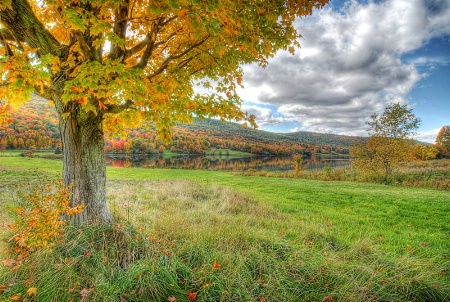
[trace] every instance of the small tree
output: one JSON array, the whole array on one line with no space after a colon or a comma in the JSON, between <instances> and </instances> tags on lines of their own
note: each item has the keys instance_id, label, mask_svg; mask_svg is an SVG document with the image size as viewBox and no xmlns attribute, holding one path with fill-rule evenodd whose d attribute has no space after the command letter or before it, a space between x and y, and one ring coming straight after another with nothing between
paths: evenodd
<instances>
[{"instance_id":1,"label":"small tree","mask_svg":"<svg viewBox=\"0 0 450 302\"><path fill-rule=\"evenodd\" d=\"M370 137L366 144L361 142L353 146L350 151L352 156L356 159L353 164L356 169L364 173L371 173L382 176L385 182L387 182L391 174L398 168L399 164L407 158L413 142L407 138L414 133L420 124L420 120L412 113L412 109L408 109L406 105L401 105L397 103L386 107L383 115L379 116L376 113L371 116L372 120L368 122Z\"/></svg>"},{"instance_id":2,"label":"small tree","mask_svg":"<svg viewBox=\"0 0 450 302\"><path fill-rule=\"evenodd\" d=\"M303 165L304 161L303 156L298 154L294 155L293 156L293 160L295 172L296 177L299 177L302 171L304 170L305 166Z\"/></svg>"},{"instance_id":3,"label":"small tree","mask_svg":"<svg viewBox=\"0 0 450 302\"><path fill-rule=\"evenodd\" d=\"M445 149L446 152L450 151L450 126L443 126L440 130L436 138L436 144L437 144Z\"/></svg>"},{"instance_id":4,"label":"small tree","mask_svg":"<svg viewBox=\"0 0 450 302\"><path fill-rule=\"evenodd\" d=\"M408 158L410 147L411 145L409 141L400 139L396 139L379 136L374 136L369 138L366 144L362 143L361 142L351 147L350 151L352 157L356 158L352 165L359 171L368 174L373 174L382 176L385 182L387 182L391 174L397 169L400 162Z\"/></svg>"}]
</instances>

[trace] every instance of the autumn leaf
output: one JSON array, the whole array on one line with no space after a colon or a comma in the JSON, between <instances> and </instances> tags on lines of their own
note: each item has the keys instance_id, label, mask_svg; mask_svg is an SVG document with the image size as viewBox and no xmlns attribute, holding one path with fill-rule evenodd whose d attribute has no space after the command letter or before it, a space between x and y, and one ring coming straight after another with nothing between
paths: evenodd
<instances>
[{"instance_id":1,"label":"autumn leaf","mask_svg":"<svg viewBox=\"0 0 450 302\"><path fill-rule=\"evenodd\" d=\"M21 294L16 294L12 296L11 295L10 300L15 301L19 301L21 298Z\"/></svg>"},{"instance_id":2,"label":"autumn leaf","mask_svg":"<svg viewBox=\"0 0 450 302\"><path fill-rule=\"evenodd\" d=\"M100 110L104 110L107 109L107 105L106 107L101 101L98 102Z\"/></svg>"},{"instance_id":3,"label":"autumn leaf","mask_svg":"<svg viewBox=\"0 0 450 302\"><path fill-rule=\"evenodd\" d=\"M11 118L8 118L7 121L8 124L10 124L14 122L15 121Z\"/></svg>"},{"instance_id":4,"label":"autumn leaf","mask_svg":"<svg viewBox=\"0 0 450 302\"><path fill-rule=\"evenodd\" d=\"M220 267L220 263L216 261L214 261L213 265L213 269L216 270L218 270Z\"/></svg>"},{"instance_id":5,"label":"autumn leaf","mask_svg":"<svg viewBox=\"0 0 450 302\"><path fill-rule=\"evenodd\" d=\"M86 105L88 102L88 98L87 97L83 97L79 99L79 102L84 105Z\"/></svg>"},{"instance_id":6,"label":"autumn leaf","mask_svg":"<svg viewBox=\"0 0 450 302\"><path fill-rule=\"evenodd\" d=\"M194 301L196 299L197 295L197 293L189 292L187 298L188 296L188 300L190 301Z\"/></svg>"},{"instance_id":7,"label":"autumn leaf","mask_svg":"<svg viewBox=\"0 0 450 302\"><path fill-rule=\"evenodd\" d=\"M17 262L13 259L7 259L3 261L2 260L2 264L5 266L10 267L8 266L12 266Z\"/></svg>"},{"instance_id":8,"label":"autumn leaf","mask_svg":"<svg viewBox=\"0 0 450 302\"><path fill-rule=\"evenodd\" d=\"M179 13L179 17L182 18L189 13L189 10L187 9L181 9Z\"/></svg>"},{"instance_id":9,"label":"autumn leaf","mask_svg":"<svg viewBox=\"0 0 450 302\"><path fill-rule=\"evenodd\" d=\"M35 296L37 293L37 289L36 287L32 287L27 290L27 295L30 296Z\"/></svg>"},{"instance_id":10,"label":"autumn leaf","mask_svg":"<svg viewBox=\"0 0 450 302\"><path fill-rule=\"evenodd\" d=\"M80 292L80 294L83 299L87 297L87 296L91 290L92 289L83 288Z\"/></svg>"},{"instance_id":11,"label":"autumn leaf","mask_svg":"<svg viewBox=\"0 0 450 302\"><path fill-rule=\"evenodd\" d=\"M13 64L11 62L7 62L5 65L4 70L6 71L10 69L12 66L13 68Z\"/></svg>"},{"instance_id":12,"label":"autumn leaf","mask_svg":"<svg viewBox=\"0 0 450 302\"><path fill-rule=\"evenodd\" d=\"M76 86L71 86L70 89L74 92L79 93L83 91L83 89L75 87Z\"/></svg>"}]
</instances>

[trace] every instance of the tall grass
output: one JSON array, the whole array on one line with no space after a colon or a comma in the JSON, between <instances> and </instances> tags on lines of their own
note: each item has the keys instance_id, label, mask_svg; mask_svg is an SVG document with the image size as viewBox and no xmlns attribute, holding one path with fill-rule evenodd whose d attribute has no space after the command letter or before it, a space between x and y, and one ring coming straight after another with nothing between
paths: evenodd
<instances>
[{"instance_id":1,"label":"tall grass","mask_svg":"<svg viewBox=\"0 0 450 302\"><path fill-rule=\"evenodd\" d=\"M109 171L116 177L108 183L108 200L115 219L109 226L67 226L63 243L50 250L35 253L20 269L12 271L5 267L1 268L0 284L4 286L0 298L6 301L16 294L22 294L22 298L38 301L187 301L196 294L195 301L320 301L330 295L337 301L445 301L450 299L450 261L446 206L439 196L428 201L418 190L410 194L405 191L387 187L344 184L340 188L328 183L304 180L239 177L228 174L200 172L186 175L205 180L172 179L178 171L153 171L167 176L166 180L149 179L148 170L134 170L117 177L125 169ZM29 182L29 186L54 179L53 174L28 172L15 168L2 168L0 172L2 179L2 218L7 220L19 192L27 190L27 186L18 188L16 182ZM30 287L37 288L36 296L27 296L26 292ZM11 232L2 231L4 245ZM429 217L417 216L418 211ZM415 195L417 200L408 200Z\"/></svg>"}]
</instances>

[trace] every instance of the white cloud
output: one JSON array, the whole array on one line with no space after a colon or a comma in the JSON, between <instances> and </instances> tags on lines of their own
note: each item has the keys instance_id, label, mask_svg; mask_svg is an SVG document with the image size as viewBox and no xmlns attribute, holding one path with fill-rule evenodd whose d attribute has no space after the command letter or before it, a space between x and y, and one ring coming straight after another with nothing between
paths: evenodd
<instances>
[{"instance_id":1,"label":"white cloud","mask_svg":"<svg viewBox=\"0 0 450 302\"><path fill-rule=\"evenodd\" d=\"M293 121L293 119L288 117L277 117L273 116L273 113L271 109L267 108L265 108L253 105L245 105L241 108L250 115L254 115L257 123L260 126L277 125L286 122Z\"/></svg>"},{"instance_id":2,"label":"white cloud","mask_svg":"<svg viewBox=\"0 0 450 302\"><path fill-rule=\"evenodd\" d=\"M440 128L439 128L428 131L426 131L418 132L414 137L414 139L423 142L425 142L434 144L436 140L436 138L440 130Z\"/></svg>"},{"instance_id":3,"label":"white cloud","mask_svg":"<svg viewBox=\"0 0 450 302\"><path fill-rule=\"evenodd\" d=\"M296 26L303 37L301 41L302 47L295 56L282 52L269 62L269 65L265 70L253 65L244 67L244 85L249 88L239 91L244 100L262 104L268 104L278 107L277 117L273 117L271 109L258 111L260 120L270 125L287 120L300 123L303 130L359 135L366 133L366 119L375 112L382 112L388 103L397 102L407 104L406 97L414 86L424 75L419 74L413 62L406 63L401 60L401 56L424 45L430 38L444 34L450 34L450 0L389 0L375 3L361 4L353 0L339 12L327 8L317 11L314 15L297 21ZM258 112L257 106L252 106L251 111Z\"/></svg>"}]
</instances>

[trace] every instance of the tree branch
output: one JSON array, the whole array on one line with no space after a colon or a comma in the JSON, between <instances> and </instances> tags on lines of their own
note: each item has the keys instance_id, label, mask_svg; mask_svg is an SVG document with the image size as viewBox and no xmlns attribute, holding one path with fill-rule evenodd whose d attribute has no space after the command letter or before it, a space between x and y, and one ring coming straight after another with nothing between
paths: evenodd
<instances>
[{"instance_id":1,"label":"tree branch","mask_svg":"<svg viewBox=\"0 0 450 302\"><path fill-rule=\"evenodd\" d=\"M128 109L130 109L134 103L132 100L128 100L124 103L119 105L107 105L108 108L103 112L107 113L111 113L116 114Z\"/></svg>"},{"instance_id":2,"label":"tree branch","mask_svg":"<svg viewBox=\"0 0 450 302\"><path fill-rule=\"evenodd\" d=\"M16 37L6 28L0 28L0 41L16 41Z\"/></svg>"},{"instance_id":3,"label":"tree branch","mask_svg":"<svg viewBox=\"0 0 450 302\"><path fill-rule=\"evenodd\" d=\"M125 40L128 20L128 14L129 10L130 2L129 0L125 0L119 8L115 12L115 22L113 27L113 31L115 35L124 40ZM122 47L115 44L111 44L111 50L109 54L109 58L113 60L121 57L125 54L125 50Z\"/></svg>"},{"instance_id":4,"label":"tree branch","mask_svg":"<svg viewBox=\"0 0 450 302\"><path fill-rule=\"evenodd\" d=\"M34 14L27 0L12 0L12 9L4 9L0 11L1 20L3 25L8 29L13 37L20 37L20 40L26 42L31 48L38 48L37 54L40 55L51 54L64 59L68 52L67 46L61 45L57 40L44 26L37 18Z\"/></svg>"},{"instance_id":5,"label":"tree branch","mask_svg":"<svg viewBox=\"0 0 450 302\"><path fill-rule=\"evenodd\" d=\"M85 59L89 59L91 57L91 53L90 48L85 39L84 38L83 34L81 31L77 30L78 31L74 31L74 35L77 40L79 43Z\"/></svg>"},{"instance_id":6,"label":"tree branch","mask_svg":"<svg viewBox=\"0 0 450 302\"><path fill-rule=\"evenodd\" d=\"M208 36L201 40L196 43L193 44L187 48L182 52L176 55L169 56L154 73L148 76L148 79L151 79L156 76L160 74L167 68L171 61L180 58L184 56L194 49L202 45L209 37L209 34Z\"/></svg>"},{"instance_id":7,"label":"tree branch","mask_svg":"<svg viewBox=\"0 0 450 302\"><path fill-rule=\"evenodd\" d=\"M124 59L125 60L132 56L138 52L146 47L151 41L151 39L150 34L147 34L147 36L141 42L137 44L133 47L125 51Z\"/></svg>"}]
</instances>

